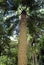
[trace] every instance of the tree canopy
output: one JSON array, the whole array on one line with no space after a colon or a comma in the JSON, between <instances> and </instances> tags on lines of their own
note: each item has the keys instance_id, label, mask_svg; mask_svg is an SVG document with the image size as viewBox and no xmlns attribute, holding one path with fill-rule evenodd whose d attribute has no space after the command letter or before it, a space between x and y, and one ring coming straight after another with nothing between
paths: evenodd
<instances>
[{"instance_id":1,"label":"tree canopy","mask_svg":"<svg viewBox=\"0 0 44 65\"><path fill-rule=\"evenodd\" d=\"M29 38L30 43L31 41L31 47L29 44L28 49L28 54L27 52L28 61L28 65L30 64L30 65L34 64L33 63L32 57L33 53L33 47L35 50L34 51L36 51L38 62L39 65L44 65L44 61L43 63L44 59L44 0L0 0L0 56L1 60L0 58L1 61L0 61L2 64L3 65L14 65L15 64L16 65L18 60L17 58L18 50L18 40L17 42L15 41L11 41L10 37L16 35L17 39L18 38L20 31L19 33L20 29L20 24L21 14L23 10L25 10L27 14L27 30L28 28L27 34L27 38ZM33 46L33 42L35 45L36 46ZM30 51L29 49L30 47ZM30 63L29 62L30 60Z\"/></svg>"}]
</instances>

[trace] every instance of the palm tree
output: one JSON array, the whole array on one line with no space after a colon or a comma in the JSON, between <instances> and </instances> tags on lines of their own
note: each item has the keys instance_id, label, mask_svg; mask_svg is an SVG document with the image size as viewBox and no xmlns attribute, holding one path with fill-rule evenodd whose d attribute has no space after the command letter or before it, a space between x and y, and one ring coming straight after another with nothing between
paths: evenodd
<instances>
[{"instance_id":1,"label":"palm tree","mask_svg":"<svg viewBox=\"0 0 44 65\"><path fill-rule=\"evenodd\" d=\"M21 16L21 20L20 31L20 41L18 53L18 65L27 65L27 54L26 56L27 51L26 53L27 47L27 42L26 31L27 31L26 28L26 13L23 9Z\"/></svg>"}]
</instances>

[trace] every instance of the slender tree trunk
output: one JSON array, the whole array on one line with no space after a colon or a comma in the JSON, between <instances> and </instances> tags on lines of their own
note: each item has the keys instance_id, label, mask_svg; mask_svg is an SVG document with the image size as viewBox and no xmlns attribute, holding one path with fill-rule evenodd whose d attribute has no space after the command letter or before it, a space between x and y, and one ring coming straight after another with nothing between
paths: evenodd
<instances>
[{"instance_id":1,"label":"slender tree trunk","mask_svg":"<svg viewBox=\"0 0 44 65\"><path fill-rule=\"evenodd\" d=\"M27 45L26 32L26 13L25 15L22 11L21 17L21 21L20 30L20 41L18 53L18 65L27 65L27 54L26 56L27 50Z\"/></svg>"},{"instance_id":2,"label":"slender tree trunk","mask_svg":"<svg viewBox=\"0 0 44 65\"><path fill-rule=\"evenodd\" d=\"M33 57L33 61L34 65L38 65L37 58L37 56L34 50Z\"/></svg>"},{"instance_id":3,"label":"slender tree trunk","mask_svg":"<svg viewBox=\"0 0 44 65\"><path fill-rule=\"evenodd\" d=\"M37 56L35 52L34 57L34 65L38 65L37 60Z\"/></svg>"}]
</instances>

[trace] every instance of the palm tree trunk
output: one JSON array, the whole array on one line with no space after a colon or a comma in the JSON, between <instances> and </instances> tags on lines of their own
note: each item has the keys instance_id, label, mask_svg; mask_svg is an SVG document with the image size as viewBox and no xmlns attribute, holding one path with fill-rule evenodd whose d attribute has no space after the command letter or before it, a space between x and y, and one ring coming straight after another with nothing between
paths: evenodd
<instances>
[{"instance_id":1,"label":"palm tree trunk","mask_svg":"<svg viewBox=\"0 0 44 65\"><path fill-rule=\"evenodd\" d=\"M20 41L18 53L18 65L27 65L27 54L26 56L27 51L26 53L27 46L26 33L26 14L22 13L21 15L21 19L20 32Z\"/></svg>"}]
</instances>

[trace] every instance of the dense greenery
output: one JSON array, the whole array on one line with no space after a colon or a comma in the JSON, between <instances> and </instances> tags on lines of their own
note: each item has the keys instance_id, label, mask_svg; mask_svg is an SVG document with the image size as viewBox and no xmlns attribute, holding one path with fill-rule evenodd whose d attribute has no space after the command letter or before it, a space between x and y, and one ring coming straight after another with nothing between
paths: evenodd
<instances>
[{"instance_id":1,"label":"dense greenery","mask_svg":"<svg viewBox=\"0 0 44 65\"><path fill-rule=\"evenodd\" d=\"M18 42L19 37L20 23L20 19L21 13L24 9L27 13L27 30L28 28L27 33L28 46L27 53L28 63L26 64L30 65L34 65L33 60L33 53L35 52L37 56L38 64L39 65L44 65L44 0L40 1L42 0L0 0L0 64L3 65L19 65L17 63L18 61L17 56L18 58L17 54L18 56L18 48L19 40ZM12 37L16 36L17 40L14 38L14 40L11 40L10 37L14 36Z\"/></svg>"}]
</instances>

